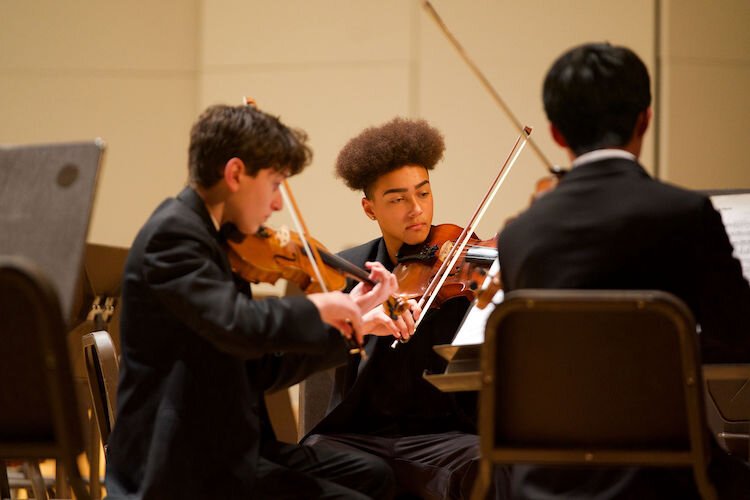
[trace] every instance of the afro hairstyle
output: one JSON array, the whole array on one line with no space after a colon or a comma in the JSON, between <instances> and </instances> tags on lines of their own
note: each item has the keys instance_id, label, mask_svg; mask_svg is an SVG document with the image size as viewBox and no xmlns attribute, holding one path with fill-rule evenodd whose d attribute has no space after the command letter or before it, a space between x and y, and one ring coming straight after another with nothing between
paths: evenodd
<instances>
[{"instance_id":1,"label":"afro hairstyle","mask_svg":"<svg viewBox=\"0 0 750 500\"><path fill-rule=\"evenodd\" d=\"M419 165L431 171L442 157L445 149L444 139L441 133L424 120L412 120L398 117L380 126L367 128L347 143L338 155L335 168L337 177L342 178L347 186L353 190L362 190L369 197L369 188L381 176L406 165Z\"/></svg>"}]
</instances>

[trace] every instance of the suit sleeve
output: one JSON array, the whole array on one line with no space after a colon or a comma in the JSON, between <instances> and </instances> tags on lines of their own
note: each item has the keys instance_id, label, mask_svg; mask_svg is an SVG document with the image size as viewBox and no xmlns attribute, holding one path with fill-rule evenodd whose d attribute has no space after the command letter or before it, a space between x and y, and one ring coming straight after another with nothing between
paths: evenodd
<instances>
[{"instance_id":1,"label":"suit sleeve","mask_svg":"<svg viewBox=\"0 0 750 500\"><path fill-rule=\"evenodd\" d=\"M185 227L175 227L154 235L147 244L143 259L143 277L149 289L170 312L181 319L189 329L204 337L218 349L243 358L257 358L269 353L281 351L305 353L321 353L330 347L336 333L322 322L316 307L305 297L274 298L253 300L238 291L234 283L220 264L224 258L218 245Z\"/></svg>"}]
</instances>

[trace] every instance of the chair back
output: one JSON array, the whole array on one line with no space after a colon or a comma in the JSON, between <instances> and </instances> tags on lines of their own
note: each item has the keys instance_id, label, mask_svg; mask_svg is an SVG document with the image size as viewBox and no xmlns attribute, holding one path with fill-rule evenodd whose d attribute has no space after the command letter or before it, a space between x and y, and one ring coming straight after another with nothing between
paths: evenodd
<instances>
[{"instance_id":1,"label":"chair back","mask_svg":"<svg viewBox=\"0 0 750 500\"><path fill-rule=\"evenodd\" d=\"M78 498L88 498L76 462L77 455L83 451L81 420L78 415L78 406L72 378L62 313L59 300L51 282L40 270L27 259L20 257L0 256L0 361L0 458L34 459L55 458L63 467Z\"/></svg>"},{"instance_id":2,"label":"chair back","mask_svg":"<svg viewBox=\"0 0 750 500\"><path fill-rule=\"evenodd\" d=\"M688 308L674 295L657 291L549 290L519 290L508 294L487 321L482 357L480 429L482 453L489 461L502 463L692 466L700 489L711 488L706 475L709 451L702 394L702 379L694 318Z\"/></svg>"},{"instance_id":3,"label":"chair back","mask_svg":"<svg viewBox=\"0 0 750 500\"><path fill-rule=\"evenodd\" d=\"M102 330L83 335L82 340L86 372L94 414L103 444L105 448L110 434L115 425L115 417L118 379L119 375L119 364L117 354L111 337L107 331Z\"/></svg>"}]
</instances>

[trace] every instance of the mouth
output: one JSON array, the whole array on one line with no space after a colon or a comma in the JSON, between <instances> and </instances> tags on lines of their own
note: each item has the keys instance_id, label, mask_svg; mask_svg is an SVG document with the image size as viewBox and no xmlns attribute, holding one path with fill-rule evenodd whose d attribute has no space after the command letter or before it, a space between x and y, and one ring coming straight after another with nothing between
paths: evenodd
<instances>
[{"instance_id":1,"label":"mouth","mask_svg":"<svg viewBox=\"0 0 750 500\"><path fill-rule=\"evenodd\" d=\"M423 223L416 223L418 224L413 224L406 227L407 232L408 231L419 231L425 228L427 224Z\"/></svg>"}]
</instances>

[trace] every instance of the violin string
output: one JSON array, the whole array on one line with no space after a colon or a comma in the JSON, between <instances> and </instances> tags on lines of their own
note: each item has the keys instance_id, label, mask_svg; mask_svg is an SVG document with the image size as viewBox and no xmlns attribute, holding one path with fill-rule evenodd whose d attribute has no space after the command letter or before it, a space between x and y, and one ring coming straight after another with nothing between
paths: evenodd
<instances>
[{"instance_id":1,"label":"violin string","mask_svg":"<svg viewBox=\"0 0 750 500\"><path fill-rule=\"evenodd\" d=\"M448 264L453 256L455 252L462 252L458 245L453 245L442 262L440 267L434 276L430 280L426 288L418 302L419 307L423 307L428 297L433 295L440 288L436 286L440 278L444 273L448 273L451 268ZM463 229L456 241L459 242L463 242L469 239L470 233L467 231L468 223ZM476 216L476 210L470 221Z\"/></svg>"}]
</instances>

